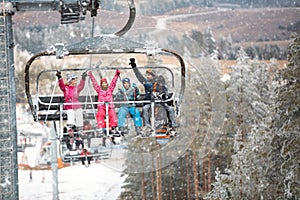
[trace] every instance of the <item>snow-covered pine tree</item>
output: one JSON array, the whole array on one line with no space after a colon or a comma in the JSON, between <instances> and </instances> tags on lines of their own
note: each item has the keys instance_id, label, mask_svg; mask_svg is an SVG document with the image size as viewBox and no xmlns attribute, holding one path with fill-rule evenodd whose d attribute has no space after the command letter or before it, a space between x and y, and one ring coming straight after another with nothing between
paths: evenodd
<instances>
[{"instance_id":1,"label":"snow-covered pine tree","mask_svg":"<svg viewBox=\"0 0 300 200\"><path fill-rule=\"evenodd\" d=\"M209 26L204 33L205 43L206 48L210 56L214 58L212 59L217 59L218 57L217 47L215 38L214 38L212 30Z\"/></svg>"},{"instance_id":2,"label":"snow-covered pine tree","mask_svg":"<svg viewBox=\"0 0 300 200\"><path fill-rule=\"evenodd\" d=\"M299 168L300 152L299 154L300 134L300 66L300 34L296 34L292 36L292 41L288 48L288 67L280 71L276 79L277 90L276 103L276 112L273 121L273 130L275 134L272 145L273 147L270 157L271 164L269 168L268 177L269 185L267 189L268 194L277 199L296 199L300 197L300 188L299 180L300 173Z\"/></svg>"},{"instance_id":3,"label":"snow-covered pine tree","mask_svg":"<svg viewBox=\"0 0 300 200\"><path fill-rule=\"evenodd\" d=\"M271 87L271 74L268 65L257 60L250 60L243 50L239 51L238 64L233 69L230 82L228 86L227 91L229 96L228 101L228 107L233 109L228 111L229 118L235 126L234 151L230 168L225 170L227 174L221 174L217 170L217 182L213 184L214 188L212 192L206 196L207 199L262 199L267 195L263 193L266 186L265 173L268 165L267 154L270 149L271 134L269 128L271 121L273 101L273 90Z\"/></svg>"}]
</instances>

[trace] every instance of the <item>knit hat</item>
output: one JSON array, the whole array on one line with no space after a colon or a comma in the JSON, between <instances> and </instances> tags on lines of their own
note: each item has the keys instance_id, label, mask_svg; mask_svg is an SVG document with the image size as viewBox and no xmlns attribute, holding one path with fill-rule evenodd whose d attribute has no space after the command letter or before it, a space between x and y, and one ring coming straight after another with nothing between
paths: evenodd
<instances>
[{"instance_id":1,"label":"knit hat","mask_svg":"<svg viewBox=\"0 0 300 200\"><path fill-rule=\"evenodd\" d=\"M155 74L155 71L152 69L147 69L146 72L146 74L149 74L153 76L154 78Z\"/></svg>"},{"instance_id":2,"label":"knit hat","mask_svg":"<svg viewBox=\"0 0 300 200\"><path fill-rule=\"evenodd\" d=\"M103 82L106 82L107 84L107 79L106 78L102 78L100 81L101 86Z\"/></svg>"},{"instance_id":3,"label":"knit hat","mask_svg":"<svg viewBox=\"0 0 300 200\"><path fill-rule=\"evenodd\" d=\"M122 83L126 82L130 83L130 79L128 78L123 78L122 81Z\"/></svg>"},{"instance_id":4,"label":"knit hat","mask_svg":"<svg viewBox=\"0 0 300 200\"><path fill-rule=\"evenodd\" d=\"M74 74L67 74L67 82L71 82L73 79L77 79L77 76Z\"/></svg>"}]
</instances>

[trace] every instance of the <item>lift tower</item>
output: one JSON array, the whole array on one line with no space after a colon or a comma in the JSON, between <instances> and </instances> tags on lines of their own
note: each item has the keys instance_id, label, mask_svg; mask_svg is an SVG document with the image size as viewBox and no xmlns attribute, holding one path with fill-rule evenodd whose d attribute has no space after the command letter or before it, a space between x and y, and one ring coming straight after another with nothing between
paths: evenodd
<instances>
[{"instance_id":1,"label":"lift tower","mask_svg":"<svg viewBox=\"0 0 300 200\"><path fill-rule=\"evenodd\" d=\"M14 60L13 47L14 49L12 22L12 16L19 11L59 11L61 15L61 24L75 23L83 19L88 10L92 17L96 16L100 4L100 0L3 0L0 4L0 199L11 200L19 200L17 149L17 139L16 116L16 97Z\"/></svg>"}]
</instances>

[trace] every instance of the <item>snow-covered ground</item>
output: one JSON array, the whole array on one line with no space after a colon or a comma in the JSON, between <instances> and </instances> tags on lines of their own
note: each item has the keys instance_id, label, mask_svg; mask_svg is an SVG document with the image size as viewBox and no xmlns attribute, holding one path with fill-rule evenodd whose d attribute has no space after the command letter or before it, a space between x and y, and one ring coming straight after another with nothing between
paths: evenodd
<instances>
[{"instance_id":1,"label":"snow-covered ground","mask_svg":"<svg viewBox=\"0 0 300 200\"><path fill-rule=\"evenodd\" d=\"M95 163L93 163L88 167L83 166L85 165L78 164L68 167L63 168L58 170L58 180L59 200L116 200L121 192L121 187L125 177L120 177L121 173L123 161L122 157L122 148L118 149L113 149L112 158ZM19 200L53 200L52 187L52 170L32 170L32 181L30 182L30 170L19 170Z\"/></svg>"}]
</instances>

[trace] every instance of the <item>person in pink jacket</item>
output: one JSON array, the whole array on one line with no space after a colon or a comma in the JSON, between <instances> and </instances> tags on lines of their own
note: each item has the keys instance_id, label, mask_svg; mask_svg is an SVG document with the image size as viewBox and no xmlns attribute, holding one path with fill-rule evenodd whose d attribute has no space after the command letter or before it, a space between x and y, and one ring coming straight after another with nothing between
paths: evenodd
<instances>
[{"instance_id":1,"label":"person in pink jacket","mask_svg":"<svg viewBox=\"0 0 300 200\"><path fill-rule=\"evenodd\" d=\"M94 88L98 94L98 103L97 108L98 106L98 111L96 115L96 118L98 127L103 129L106 128L106 123L104 119L106 114L106 107L105 102L109 103L108 107L109 123L109 128L115 130L118 124L118 119L114 108L113 99L113 92L116 86L117 81L121 71L117 70L110 84L109 85L106 78L102 78L100 81L100 86L93 75L91 71L88 71L87 74L90 78L92 82Z\"/></svg>"},{"instance_id":2,"label":"person in pink jacket","mask_svg":"<svg viewBox=\"0 0 300 200\"><path fill-rule=\"evenodd\" d=\"M64 95L64 110L66 110L67 114L67 126L71 128L75 131L79 129L80 130L82 130L83 124L83 116L82 107L78 99L79 99L79 95L80 93L83 89L85 85L85 81L87 74L86 72L83 73L79 84L77 86L77 76L73 74L68 74L67 77L67 82L65 83L62 78L61 72L57 71L56 75L58 79L58 84Z\"/></svg>"}]
</instances>

